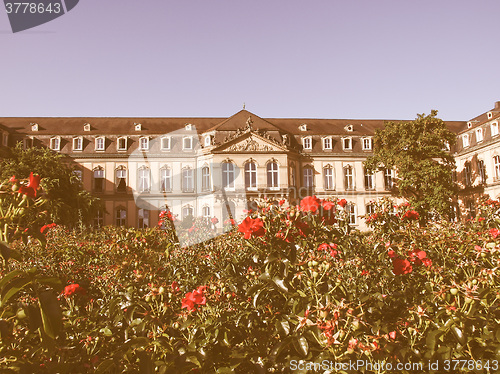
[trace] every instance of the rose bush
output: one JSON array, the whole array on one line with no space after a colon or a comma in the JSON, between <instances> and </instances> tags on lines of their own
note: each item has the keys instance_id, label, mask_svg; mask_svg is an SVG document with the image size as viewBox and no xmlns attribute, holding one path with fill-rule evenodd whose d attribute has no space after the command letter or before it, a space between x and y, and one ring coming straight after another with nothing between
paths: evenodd
<instances>
[{"instance_id":1,"label":"rose bush","mask_svg":"<svg viewBox=\"0 0 500 374\"><path fill-rule=\"evenodd\" d=\"M485 200L477 219L465 223L435 222L421 228L411 206L395 205L388 200L376 204L375 213L367 219L373 231L361 233L349 226L345 200L326 200L310 197L301 205L287 207L284 203L263 202L242 221L229 223L226 235L213 237L214 223L195 219L191 227L174 229L173 217L164 212L164 229L157 228L140 230L108 227L96 232L70 231L59 225L43 231L48 243L18 240L10 245L21 255L16 262L11 260L11 270L36 276L38 287L22 287L24 277L3 270L0 282L0 358L0 368L13 371L41 373L196 373L291 373L290 360L346 362L350 361L423 362L450 359L475 360L483 365L477 372L494 373L500 355L499 264L500 240L498 202ZM198 244L182 247L177 243L184 238ZM361 369L357 372L377 372Z\"/></svg>"}]
</instances>

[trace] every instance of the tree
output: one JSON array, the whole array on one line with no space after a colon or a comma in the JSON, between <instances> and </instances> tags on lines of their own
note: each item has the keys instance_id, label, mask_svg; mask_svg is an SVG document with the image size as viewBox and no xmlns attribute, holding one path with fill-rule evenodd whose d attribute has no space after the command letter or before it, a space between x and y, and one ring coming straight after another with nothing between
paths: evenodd
<instances>
[{"instance_id":1,"label":"tree","mask_svg":"<svg viewBox=\"0 0 500 374\"><path fill-rule=\"evenodd\" d=\"M80 181L74 173L73 168L64 161L63 156L45 148L34 148L23 149L22 143L18 143L5 158L0 160L0 180L8 179L14 175L19 179L28 178L31 172L41 176L41 186L49 201L46 205L48 221L69 226L73 226L79 223L87 224L91 222L97 210L101 208L100 200L84 190Z\"/></svg>"},{"instance_id":2,"label":"tree","mask_svg":"<svg viewBox=\"0 0 500 374\"><path fill-rule=\"evenodd\" d=\"M415 120L410 122L388 122L383 129L376 130L374 140L374 154L366 159L365 166L367 170L372 171L379 169L396 169L395 187L392 191L396 196L405 198L421 216L423 222L427 221L430 214L435 212L448 217L451 213L451 205L456 192L456 187L452 177L455 167L454 159L446 149L455 143L455 134L448 130L444 122L437 117L437 111L433 110L430 115L419 114Z\"/></svg>"}]
</instances>

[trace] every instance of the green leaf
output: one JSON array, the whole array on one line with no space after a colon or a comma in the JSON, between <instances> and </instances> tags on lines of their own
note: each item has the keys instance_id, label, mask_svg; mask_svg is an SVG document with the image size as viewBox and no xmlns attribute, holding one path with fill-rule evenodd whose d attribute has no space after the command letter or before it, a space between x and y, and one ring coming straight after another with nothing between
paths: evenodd
<instances>
[{"instance_id":1,"label":"green leaf","mask_svg":"<svg viewBox=\"0 0 500 374\"><path fill-rule=\"evenodd\" d=\"M10 300L11 296L12 297L18 292L25 287L31 283L31 279L30 278L25 276L21 278L15 279L8 283L2 290L2 298L0 301L0 307Z\"/></svg>"},{"instance_id":2,"label":"green leaf","mask_svg":"<svg viewBox=\"0 0 500 374\"><path fill-rule=\"evenodd\" d=\"M113 359L106 359L100 363L96 370L96 374L100 374L104 373L113 371L114 373L115 365Z\"/></svg>"},{"instance_id":3,"label":"green leaf","mask_svg":"<svg viewBox=\"0 0 500 374\"><path fill-rule=\"evenodd\" d=\"M304 357L306 357L309 351L309 345L306 338L302 336L301 337L297 337L297 338L293 340L293 344L297 352L303 356Z\"/></svg>"},{"instance_id":4,"label":"green leaf","mask_svg":"<svg viewBox=\"0 0 500 374\"><path fill-rule=\"evenodd\" d=\"M273 277L273 282L278 286L280 290L286 293L290 292L289 291L288 287L285 284L283 280L276 277L274 279Z\"/></svg>"},{"instance_id":5,"label":"green leaf","mask_svg":"<svg viewBox=\"0 0 500 374\"><path fill-rule=\"evenodd\" d=\"M63 330L62 313L59 302L55 293L53 290L47 290L39 293L39 302L41 313L42 318L43 328L45 332L50 338L54 339L62 334Z\"/></svg>"},{"instance_id":6,"label":"green leaf","mask_svg":"<svg viewBox=\"0 0 500 374\"><path fill-rule=\"evenodd\" d=\"M0 252L1 256L6 260L4 261L8 261L11 255L11 250L9 246L6 242L0 241Z\"/></svg>"},{"instance_id":7,"label":"green leaf","mask_svg":"<svg viewBox=\"0 0 500 374\"><path fill-rule=\"evenodd\" d=\"M9 281L15 277L24 273L24 271L20 270L15 270L10 272L6 275L0 280L0 290L1 292L3 288Z\"/></svg>"}]
</instances>

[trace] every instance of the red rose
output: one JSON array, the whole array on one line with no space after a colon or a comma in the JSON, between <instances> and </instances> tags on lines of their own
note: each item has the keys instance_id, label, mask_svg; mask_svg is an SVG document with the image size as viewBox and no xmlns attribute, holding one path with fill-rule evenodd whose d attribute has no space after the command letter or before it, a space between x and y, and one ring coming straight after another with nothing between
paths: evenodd
<instances>
[{"instance_id":1,"label":"red rose","mask_svg":"<svg viewBox=\"0 0 500 374\"><path fill-rule=\"evenodd\" d=\"M343 209L347 204L347 203L346 199L342 199L338 201L338 203Z\"/></svg>"},{"instance_id":2,"label":"red rose","mask_svg":"<svg viewBox=\"0 0 500 374\"><path fill-rule=\"evenodd\" d=\"M308 212L310 211L314 213L318 210L319 206L319 199L315 196L308 196L301 200L300 205L301 210L304 211Z\"/></svg>"},{"instance_id":3,"label":"red rose","mask_svg":"<svg viewBox=\"0 0 500 374\"><path fill-rule=\"evenodd\" d=\"M196 307L196 305L205 305L206 303L206 297L204 296L204 292L207 287L205 286L201 286L192 292L188 292L182 300L182 303L181 308L187 308L189 312L190 311L194 310Z\"/></svg>"},{"instance_id":4,"label":"red rose","mask_svg":"<svg viewBox=\"0 0 500 374\"><path fill-rule=\"evenodd\" d=\"M335 202L330 201L326 200L324 200L323 199L322 204L323 209L328 210L335 210Z\"/></svg>"},{"instance_id":5,"label":"red rose","mask_svg":"<svg viewBox=\"0 0 500 374\"><path fill-rule=\"evenodd\" d=\"M493 228L489 230L490 235L495 239L500 235L500 230L497 229L497 228Z\"/></svg>"},{"instance_id":6,"label":"red rose","mask_svg":"<svg viewBox=\"0 0 500 374\"><path fill-rule=\"evenodd\" d=\"M419 219L419 213L413 210L406 211L402 218L403 219L415 220Z\"/></svg>"},{"instance_id":7,"label":"red rose","mask_svg":"<svg viewBox=\"0 0 500 374\"><path fill-rule=\"evenodd\" d=\"M262 236L265 234L265 230L263 226L263 221L259 218L251 219L253 218L247 217L241 222L241 223L238 228L238 231L244 233L244 238L246 239L250 239L252 235L255 236Z\"/></svg>"},{"instance_id":8,"label":"red rose","mask_svg":"<svg viewBox=\"0 0 500 374\"><path fill-rule=\"evenodd\" d=\"M412 266L410 262L406 259L396 258L394 259L393 260L393 267L394 265L393 271L395 275L407 274L412 272Z\"/></svg>"},{"instance_id":9,"label":"red rose","mask_svg":"<svg viewBox=\"0 0 500 374\"><path fill-rule=\"evenodd\" d=\"M216 225L219 221L217 217L214 217L211 219L211 223L215 225L215 223Z\"/></svg>"},{"instance_id":10,"label":"red rose","mask_svg":"<svg viewBox=\"0 0 500 374\"><path fill-rule=\"evenodd\" d=\"M72 284L67 286L66 286L63 292L64 296L66 297L71 296L78 293L81 294L86 294L86 290L83 288L78 285L80 284Z\"/></svg>"}]
</instances>

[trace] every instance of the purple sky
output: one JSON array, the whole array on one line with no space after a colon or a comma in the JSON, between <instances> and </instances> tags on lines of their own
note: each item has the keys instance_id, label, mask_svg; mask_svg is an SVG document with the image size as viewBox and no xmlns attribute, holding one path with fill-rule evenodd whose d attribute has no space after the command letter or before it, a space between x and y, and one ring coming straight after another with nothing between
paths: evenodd
<instances>
[{"instance_id":1,"label":"purple sky","mask_svg":"<svg viewBox=\"0 0 500 374\"><path fill-rule=\"evenodd\" d=\"M246 103L246 109L262 117L288 117L414 119L417 113L428 113L436 108L444 120L467 120L492 108L495 101L500 101L500 49L497 44L500 33L500 1L496 0L407 0L300 0L193 0L187 1L147 0L80 0L79 4L69 13L47 24L12 35L6 13L0 11L0 116L152 116L221 117L233 115Z\"/></svg>"}]
</instances>

